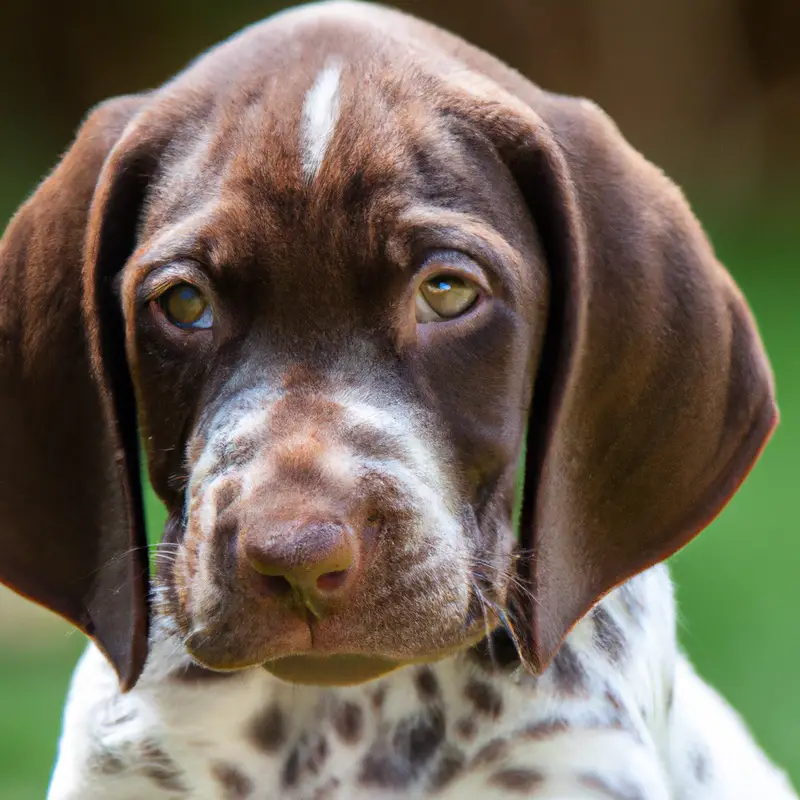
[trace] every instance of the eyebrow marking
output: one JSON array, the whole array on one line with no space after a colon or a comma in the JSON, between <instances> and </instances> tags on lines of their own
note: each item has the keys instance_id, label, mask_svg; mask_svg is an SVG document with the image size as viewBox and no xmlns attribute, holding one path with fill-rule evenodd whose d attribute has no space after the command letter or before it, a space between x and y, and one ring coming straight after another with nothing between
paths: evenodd
<instances>
[{"instance_id":1,"label":"eyebrow marking","mask_svg":"<svg viewBox=\"0 0 800 800\"><path fill-rule=\"evenodd\" d=\"M307 183L311 183L317 175L321 167L338 119L340 88L341 66L338 62L329 62L318 74L313 85L306 94L303 107L301 136L303 149L302 158L303 174Z\"/></svg>"}]
</instances>

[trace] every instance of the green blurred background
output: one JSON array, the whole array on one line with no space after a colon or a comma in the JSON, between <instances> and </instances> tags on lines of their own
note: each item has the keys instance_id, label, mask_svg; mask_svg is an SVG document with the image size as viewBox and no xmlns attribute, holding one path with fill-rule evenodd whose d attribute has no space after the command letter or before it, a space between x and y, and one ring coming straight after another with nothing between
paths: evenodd
<instances>
[{"instance_id":1,"label":"green blurred background","mask_svg":"<svg viewBox=\"0 0 800 800\"><path fill-rule=\"evenodd\" d=\"M800 138L800 2L796 0L455 0L407 0L397 5L459 32L497 54L549 89L591 96L607 109L631 141L683 185L726 263L752 303L775 368L783 422L757 468L722 516L697 540L672 560L681 609L681 640L701 672L739 708L765 749L800 782L800 305ZM0 224L7 219L64 150L86 109L105 97L158 85L205 47L282 6L274 2L235 1L145 0L124 4L99 4L82 0L5 0L0 6ZM37 800L44 796L70 671L84 644L80 636L46 613L0 589L0 799ZM150 498L150 527L158 531L162 512Z\"/></svg>"}]
</instances>

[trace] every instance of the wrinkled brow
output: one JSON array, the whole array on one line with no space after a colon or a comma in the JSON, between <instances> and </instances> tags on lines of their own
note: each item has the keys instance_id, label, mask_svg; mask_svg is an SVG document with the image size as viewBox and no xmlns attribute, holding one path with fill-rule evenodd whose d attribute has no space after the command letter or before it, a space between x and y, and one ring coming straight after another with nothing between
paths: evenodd
<instances>
[{"instance_id":1,"label":"wrinkled brow","mask_svg":"<svg viewBox=\"0 0 800 800\"><path fill-rule=\"evenodd\" d=\"M177 221L164 227L160 233L149 232L147 228L156 228L152 220L142 231L142 245L132 254L131 263L157 265L180 259L195 259L202 262L215 263L209 257L214 247L213 242L219 238L220 228L216 223L219 213L219 205L215 202L208 204Z\"/></svg>"},{"instance_id":2,"label":"wrinkled brow","mask_svg":"<svg viewBox=\"0 0 800 800\"><path fill-rule=\"evenodd\" d=\"M392 254L405 259L404 263L412 262L414 253L424 249L447 248L461 251L475 259L498 281L513 299L517 299L523 288L525 262L521 252L511 244L505 236L476 215L429 206L413 205L402 211L397 220L397 238L393 241Z\"/></svg>"}]
</instances>

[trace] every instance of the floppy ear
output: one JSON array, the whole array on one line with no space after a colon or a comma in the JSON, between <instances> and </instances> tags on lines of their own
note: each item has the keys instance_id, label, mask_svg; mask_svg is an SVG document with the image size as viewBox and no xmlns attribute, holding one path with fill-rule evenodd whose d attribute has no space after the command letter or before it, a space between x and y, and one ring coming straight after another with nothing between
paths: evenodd
<instances>
[{"instance_id":1,"label":"floppy ear","mask_svg":"<svg viewBox=\"0 0 800 800\"><path fill-rule=\"evenodd\" d=\"M771 371L752 317L734 282L715 257L709 243L677 187L632 149L602 111L587 101L542 93L531 86L527 106L513 97L461 97L459 113L477 119L506 162L524 196L545 248L550 280L549 312L530 412L520 543L533 554L526 564L535 602L524 600L531 623L530 657L535 668L544 669L573 625L605 594L623 581L674 553L708 525L727 503L753 465L777 421Z\"/></svg>"},{"instance_id":2,"label":"floppy ear","mask_svg":"<svg viewBox=\"0 0 800 800\"><path fill-rule=\"evenodd\" d=\"M144 97L128 97L106 102L89 116L68 154L12 220L0 245L0 580L18 592L60 614L91 637L114 665L124 689L135 684L147 654L148 600L148 563L140 491L135 403L125 357L123 324L111 283L133 246L137 185L141 172L128 169L135 177L127 178L125 159L107 165L107 159L129 121L145 106Z\"/></svg>"}]
</instances>

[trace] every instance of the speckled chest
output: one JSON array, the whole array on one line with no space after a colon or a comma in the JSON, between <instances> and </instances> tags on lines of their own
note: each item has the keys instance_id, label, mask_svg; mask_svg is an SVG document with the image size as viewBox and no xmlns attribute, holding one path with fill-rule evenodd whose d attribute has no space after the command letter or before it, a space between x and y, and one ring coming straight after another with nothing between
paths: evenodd
<instances>
[{"instance_id":1,"label":"speckled chest","mask_svg":"<svg viewBox=\"0 0 800 800\"><path fill-rule=\"evenodd\" d=\"M136 716L130 709L114 723L109 717L108 734L97 755L96 770L121 782L136 780L167 797L222 798L341 798L399 796L434 797L471 766L497 764L496 781L510 780L503 772L504 742L522 722L506 692L479 668L461 663L457 669L450 665L414 668L364 688L329 691L298 690L258 673L230 678L199 677L191 671L172 689L171 703L161 698L158 715L149 715L145 703ZM526 776L517 767L514 782L536 781L535 770Z\"/></svg>"},{"instance_id":2,"label":"speckled chest","mask_svg":"<svg viewBox=\"0 0 800 800\"><path fill-rule=\"evenodd\" d=\"M132 692L121 694L115 674L97 648L90 647L76 669L65 714L64 731L48 800L142 800L279 800L390 798L491 799L519 796L611 796L665 800L661 748L655 735L669 706L675 645L671 588L666 571L658 567L613 592L575 627L546 671L535 677L517 662L467 651L431 665L405 667L375 681L353 687L327 688L286 684L260 668L222 675L194 667L169 619L157 620L145 674Z\"/></svg>"},{"instance_id":3,"label":"speckled chest","mask_svg":"<svg viewBox=\"0 0 800 800\"><path fill-rule=\"evenodd\" d=\"M631 619L619 603L609 611L607 602L579 625L544 676L534 677L518 666L501 668L469 652L431 666L407 667L377 681L357 687L331 689L291 686L258 669L224 677L191 667L170 636L155 645L153 659L140 686L125 696L115 691L113 678L99 654L89 655L78 671L99 698L98 683L108 684L109 693L87 712L86 728L91 747L89 787L106 786L96 797L196 798L202 800L411 797L416 798L529 796L560 768L548 753L554 741L572 731L611 731L640 742L648 735L641 713L623 696L621 663L635 660L635 639Z\"/></svg>"},{"instance_id":4,"label":"speckled chest","mask_svg":"<svg viewBox=\"0 0 800 800\"><path fill-rule=\"evenodd\" d=\"M755 797L796 798L784 776L769 764L734 713L694 672L676 648L674 603L667 571L660 565L617 588L574 627L545 673L535 677L512 660L482 658L473 650L427 666L407 666L373 682L343 689L287 685L260 668L222 676L194 667L169 620L157 618L148 665L133 691L121 694L116 675L98 649L91 645L76 668L64 716L64 731L47 800L308 800L315 797L336 800L506 800L510 798L613 798L620 800L745 800Z\"/></svg>"}]
</instances>

